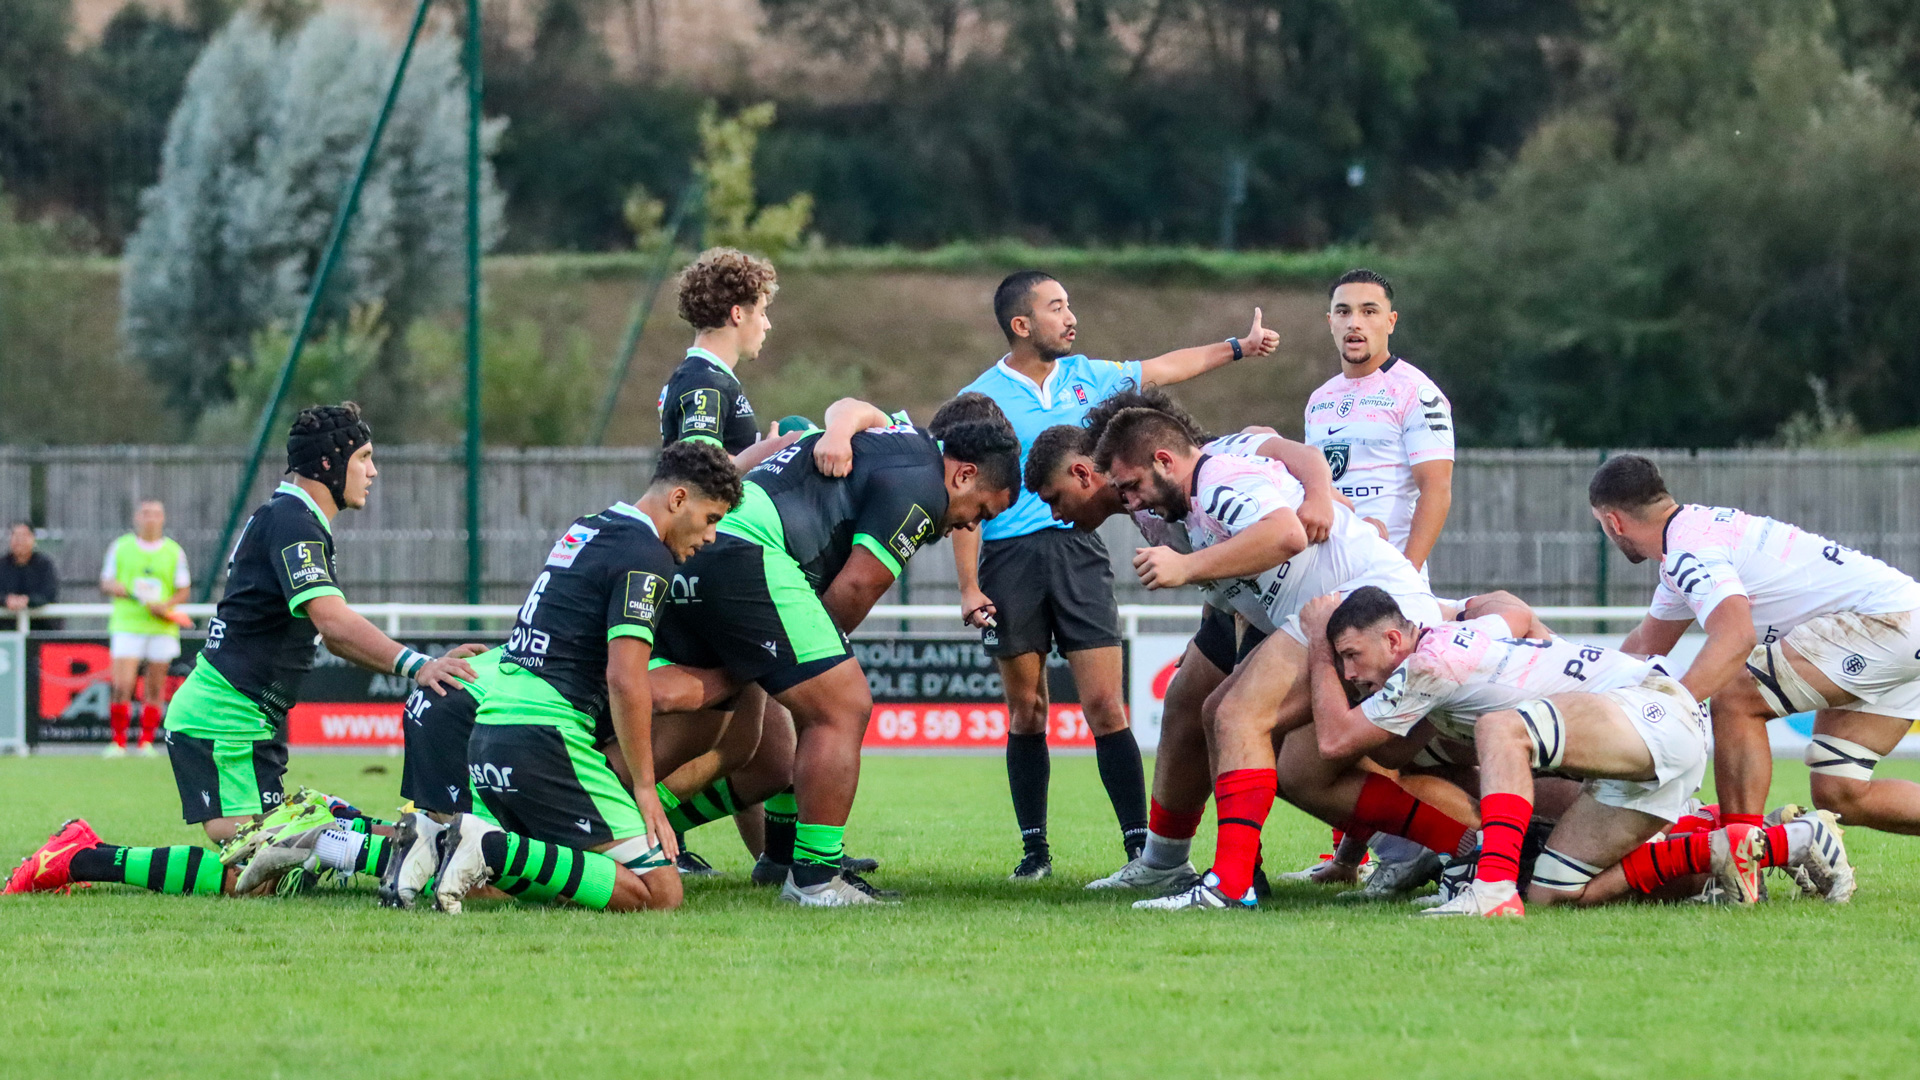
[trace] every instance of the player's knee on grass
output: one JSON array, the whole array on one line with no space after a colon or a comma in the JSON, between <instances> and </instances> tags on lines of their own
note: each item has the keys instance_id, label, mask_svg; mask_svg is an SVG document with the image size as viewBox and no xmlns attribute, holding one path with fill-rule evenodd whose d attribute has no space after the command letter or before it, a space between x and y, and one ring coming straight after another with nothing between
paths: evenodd
<instances>
[{"instance_id":1,"label":"player's knee on grass","mask_svg":"<svg viewBox=\"0 0 1920 1080\"><path fill-rule=\"evenodd\" d=\"M215 818L203 822L203 829L208 839L217 845L223 845L233 839L241 825L253 819L247 816Z\"/></svg>"},{"instance_id":2,"label":"player's knee on grass","mask_svg":"<svg viewBox=\"0 0 1920 1080\"><path fill-rule=\"evenodd\" d=\"M671 865L638 874L622 865L616 875L614 892L606 910L621 912L652 911L671 911L681 906L684 898L683 884L678 869Z\"/></svg>"}]
</instances>

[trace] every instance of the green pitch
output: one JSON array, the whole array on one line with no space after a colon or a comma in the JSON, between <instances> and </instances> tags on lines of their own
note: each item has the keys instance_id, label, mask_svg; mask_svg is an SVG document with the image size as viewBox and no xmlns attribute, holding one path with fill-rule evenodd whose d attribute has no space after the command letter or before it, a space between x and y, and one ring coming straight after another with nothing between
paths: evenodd
<instances>
[{"instance_id":1,"label":"green pitch","mask_svg":"<svg viewBox=\"0 0 1920 1080\"><path fill-rule=\"evenodd\" d=\"M1002 880L1019 853L999 759L950 757L869 759L848 848L886 860L879 882L908 890L909 903L889 910L799 912L744 884L745 855L724 823L698 831L696 847L729 875L690 886L686 908L670 916L624 916L474 903L462 918L378 910L368 890L242 901L157 896L118 887L0 901L0 1042L7 1076L378 1077L1014 1077L1371 1076L1604 1077L1912 1075L1920 946L1920 839L1847 832L1862 887L1850 907L1784 900L1749 911L1669 907L1538 913L1521 922L1415 921L1405 908L1353 910L1315 888L1286 891L1255 915L1134 913L1123 896L1078 887L1120 864L1118 841L1089 757L1055 759L1053 796L1057 879L1033 888ZM188 843L165 762L50 757L0 761L0 850L9 866L65 817L83 813L110 841ZM397 759L297 754L292 776L380 812L396 803ZM1282 807L1268 827L1269 865L1291 869L1325 848L1327 830ZM1782 762L1776 798L1805 798L1805 768ZM1887 772L1920 777L1913 764L1889 763Z\"/></svg>"}]
</instances>

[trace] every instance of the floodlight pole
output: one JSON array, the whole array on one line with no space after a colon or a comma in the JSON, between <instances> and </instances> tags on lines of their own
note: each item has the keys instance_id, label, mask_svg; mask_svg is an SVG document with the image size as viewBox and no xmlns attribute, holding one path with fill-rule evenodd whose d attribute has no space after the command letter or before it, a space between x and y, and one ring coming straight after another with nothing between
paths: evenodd
<instances>
[{"instance_id":1,"label":"floodlight pole","mask_svg":"<svg viewBox=\"0 0 1920 1080\"><path fill-rule=\"evenodd\" d=\"M481 0L467 0L465 47L468 91L467 139L466 244L467 293L466 300L466 380L465 497L467 542L466 577L466 602L480 604L483 584L481 403L481 239L480 136L482 101Z\"/></svg>"},{"instance_id":2,"label":"floodlight pole","mask_svg":"<svg viewBox=\"0 0 1920 1080\"><path fill-rule=\"evenodd\" d=\"M306 341L346 239L363 188L399 92L432 0L420 0L390 83L358 165L335 217L329 241L317 270L306 305L277 380L275 391L259 418L251 453L237 480L236 489L220 539L207 560L211 571L203 576L198 587L197 602L208 602L241 516L246 509L251 482L259 468L278 413L289 393Z\"/></svg>"}]
</instances>

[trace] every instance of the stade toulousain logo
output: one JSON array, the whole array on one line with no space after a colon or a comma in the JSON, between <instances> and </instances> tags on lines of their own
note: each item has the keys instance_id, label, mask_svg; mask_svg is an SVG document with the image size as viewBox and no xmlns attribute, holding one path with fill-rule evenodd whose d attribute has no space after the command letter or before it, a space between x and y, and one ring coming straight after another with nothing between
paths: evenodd
<instances>
[{"instance_id":1,"label":"stade toulousain logo","mask_svg":"<svg viewBox=\"0 0 1920 1080\"><path fill-rule=\"evenodd\" d=\"M1349 444L1328 444L1322 448L1330 469L1332 480L1337 481L1341 479L1348 467L1350 451Z\"/></svg>"},{"instance_id":2,"label":"stade toulousain logo","mask_svg":"<svg viewBox=\"0 0 1920 1080\"><path fill-rule=\"evenodd\" d=\"M1866 661L1862 655L1855 653L1847 656L1843 661L1841 666L1844 673L1850 676L1859 676L1867 666Z\"/></svg>"}]
</instances>

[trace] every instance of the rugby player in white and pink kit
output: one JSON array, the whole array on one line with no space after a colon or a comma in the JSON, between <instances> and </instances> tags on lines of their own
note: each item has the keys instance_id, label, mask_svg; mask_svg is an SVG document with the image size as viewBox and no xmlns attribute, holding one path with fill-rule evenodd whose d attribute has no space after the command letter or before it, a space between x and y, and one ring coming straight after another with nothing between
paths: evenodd
<instances>
[{"instance_id":1,"label":"rugby player in white and pink kit","mask_svg":"<svg viewBox=\"0 0 1920 1080\"><path fill-rule=\"evenodd\" d=\"M1590 481L1590 503L1605 532L1632 562L1660 559L1660 576L1648 615L1621 646L1627 651L1662 655L1697 621L1708 637L1681 680L1698 700L1711 698L1716 788L1724 821L1758 822L1771 781L1772 761L1765 721L1812 710L1816 721L1806 757L1815 805L1852 825L1920 835L1920 783L1872 774L1920 716L1920 582L1878 559L1793 525L1733 508L1677 504L1652 460L1623 454L1605 462Z\"/></svg>"},{"instance_id":2,"label":"rugby player in white and pink kit","mask_svg":"<svg viewBox=\"0 0 1920 1080\"><path fill-rule=\"evenodd\" d=\"M1327 318L1342 370L1314 391L1306 403L1304 441L1326 455L1337 491L1351 500L1358 515L1379 522L1389 540L1423 576L1450 509L1455 436L1450 402L1424 372L1391 352L1390 337L1397 325L1391 282L1373 270L1355 269L1340 276L1330 288ZM1403 896L1438 873L1438 858L1407 841L1382 835L1373 842L1379 864L1362 892L1346 895L1356 899L1387 899ZM1366 852L1364 836L1342 840L1336 833L1334 858L1283 877L1334 885L1355 881Z\"/></svg>"},{"instance_id":3,"label":"rugby player in white and pink kit","mask_svg":"<svg viewBox=\"0 0 1920 1080\"><path fill-rule=\"evenodd\" d=\"M1423 618L1439 622L1443 613L1423 580L1401 554L1344 506L1334 507L1334 523L1325 542L1310 544L1296 513L1304 494L1300 483L1277 461L1203 453L1187 427L1156 409L1132 409L1113 417L1095 450L1095 462L1131 511L1151 510L1184 526L1191 551L1158 545L1137 551L1133 564L1142 583L1153 589L1208 583L1214 601L1223 601L1266 636L1220 688L1213 722L1218 830L1213 871L1205 880L1173 895L1141 902L1136 907L1172 910L1250 907L1260 831L1278 793L1277 740L1312 720L1306 673L1307 647L1294 615L1307 600L1330 590L1376 584ZM1467 824L1420 802L1383 777L1371 787L1394 805L1377 820L1357 821L1365 808L1381 808L1385 802L1370 797L1367 776L1355 775L1337 794L1316 799L1311 811L1331 821L1351 821L1373 828L1413 825L1412 838L1455 855L1472 847Z\"/></svg>"},{"instance_id":4,"label":"rugby player in white and pink kit","mask_svg":"<svg viewBox=\"0 0 1920 1080\"><path fill-rule=\"evenodd\" d=\"M1578 800L1560 815L1533 867L1528 902L1591 905L1638 894L1670 896L1673 885L1689 893L1710 873L1731 902L1751 905L1759 896L1759 872L1764 865L1799 866L1831 901L1850 896L1853 877L1836 829L1820 816L1805 817L1768 829L1740 822L1648 843L1685 816L1706 768L1705 720L1694 697L1656 661L1552 636L1525 604L1504 595L1494 612L1462 622L1435 625L1408 619L1395 599L1377 588L1309 602L1299 618L1311 637L1315 727L1324 752L1367 752L1388 763L1409 760L1436 735L1474 743L1479 767L1482 846L1472 885L1427 915L1524 915L1517 883L1522 841L1534 812L1533 772L1552 772L1586 781ZM1365 698L1350 706L1347 683Z\"/></svg>"}]
</instances>

